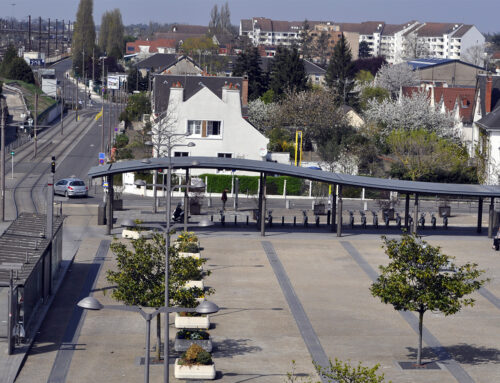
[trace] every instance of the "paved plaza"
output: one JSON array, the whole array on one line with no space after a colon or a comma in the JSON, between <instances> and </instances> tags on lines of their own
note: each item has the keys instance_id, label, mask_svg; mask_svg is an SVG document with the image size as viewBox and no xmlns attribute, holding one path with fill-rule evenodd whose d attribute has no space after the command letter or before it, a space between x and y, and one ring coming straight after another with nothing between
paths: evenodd
<instances>
[{"instance_id":1,"label":"paved plaza","mask_svg":"<svg viewBox=\"0 0 500 383\"><path fill-rule=\"evenodd\" d=\"M413 314L402 315L372 296L369 291L371 280L379 265L387 262L379 234L349 233L341 238L325 232L281 232L276 229L263 238L254 230L222 230L218 227L199 233L203 256L207 258L206 269L213 271L205 283L217 291L209 298L223 309L211 317L217 380L224 382L283 382L295 359L295 372L301 376L312 375L314 381L318 380L311 362L311 353L317 358L337 358L370 366L378 363L387 380L394 382L500 382L500 336L497 329L500 316L500 282L497 277L500 271L500 253L491 250L491 242L483 235L434 235L426 238L431 244L442 246L444 252L457 257L457 263L476 261L491 280L484 291L475 294L476 305L450 317L430 312L424 316L424 360L440 362L441 370L402 370L396 362L416 360L417 333L412 325ZM107 248L110 238L99 235L89 235L82 243L60 291L34 345L16 381L25 383L46 382L55 376L67 382L135 382L143 380L143 367L137 361L144 355L145 337L145 322L139 314L116 311L87 312L75 317L74 305L85 293L85 282L93 271L97 254ZM106 271L116 265L111 251L99 260L102 264L92 294L105 304L116 304L110 294L112 287L106 280ZM162 382L163 365L151 365L151 382ZM152 321L152 345L154 345L156 322ZM172 315L170 335L175 334ZM173 379L173 357L170 371Z\"/></svg>"}]
</instances>

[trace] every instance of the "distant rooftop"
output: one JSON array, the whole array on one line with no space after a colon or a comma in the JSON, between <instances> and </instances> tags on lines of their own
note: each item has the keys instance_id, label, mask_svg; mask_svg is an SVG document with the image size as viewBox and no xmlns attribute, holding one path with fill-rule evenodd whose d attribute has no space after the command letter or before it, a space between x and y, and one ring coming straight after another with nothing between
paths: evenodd
<instances>
[{"instance_id":1,"label":"distant rooftop","mask_svg":"<svg viewBox=\"0 0 500 383\"><path fill-rule=\"evenodd\" d=\"M430 66L456 61L457 60L451 59L430 58L426 58L424 59L417 59L409 61L406 63L410 66L415 70Z\"/></svg>"}]
</instances>

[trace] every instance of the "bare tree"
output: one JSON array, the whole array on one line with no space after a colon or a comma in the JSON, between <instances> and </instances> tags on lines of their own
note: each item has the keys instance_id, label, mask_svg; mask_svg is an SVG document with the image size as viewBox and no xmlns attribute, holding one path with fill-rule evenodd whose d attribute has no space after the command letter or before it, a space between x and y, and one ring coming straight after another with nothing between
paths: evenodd
<instances>
[{"instance_id":1,"label":"bare tree","mask_svg":"<svg viewBox=\"0 0 500 383\"><path fill-rule=\"evenodd\" d=\"M429 44L415 33L409 33L405 38L403 45L403 57L406 59L425 58L430 56L431 52Z\"/></svg>"},{"instance_id":2,"label":"bare tree","mask_svg":"<svg viewBox=\"0 0 500 383\"><path fill-rule=\"evenodd\" d=\"M477 66L483 66L485 62L485 49L484 45L473 45L466 49L462 57L464 61Z\"/></svg>"}]
</instances>

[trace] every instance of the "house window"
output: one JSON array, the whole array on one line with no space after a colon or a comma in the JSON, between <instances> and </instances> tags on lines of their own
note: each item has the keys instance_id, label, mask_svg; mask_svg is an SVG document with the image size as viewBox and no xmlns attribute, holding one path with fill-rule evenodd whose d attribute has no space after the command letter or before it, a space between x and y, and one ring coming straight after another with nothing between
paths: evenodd
<instances>
[{"instance_id":1,"label":"house window","mask_svg":"<svg viewBox=\"0 0 500 383\"><path fill-rule=\"evenodd\" d=\"M189 153L187 152L176 152L178 151L174 152L174 157L188 157L189 155Z\"/></svg>"},{"instance_id":2,"label":"house window","mask_svg":"<svg viewBox=\"0 0 500 383\"><path fill-rule=\"evenodd\" d=\"M198 120L189 120L188 123L187 130L187 134L190 135L196 135L200 136L201 134L201 129L202 121Z\"/></svg>"},{"instance_id":3,"label":"house window","mask_svg":"<svg viewBox=\"0 0 500 383\"><path fill-rule=\"evenodd\" d=\"M221 121L207 121L207 136L220 136L221 134Z\"/></svg>"},{"instance_id":4,"label":"house window","mask_svg":"<svg viewBox=\"0 0 500 383\"><path fill-rule=\"evenodd\" d=\"M217 156L219 158L232 158L232 153L218 153Z\"/></svg>"}]
</instances>

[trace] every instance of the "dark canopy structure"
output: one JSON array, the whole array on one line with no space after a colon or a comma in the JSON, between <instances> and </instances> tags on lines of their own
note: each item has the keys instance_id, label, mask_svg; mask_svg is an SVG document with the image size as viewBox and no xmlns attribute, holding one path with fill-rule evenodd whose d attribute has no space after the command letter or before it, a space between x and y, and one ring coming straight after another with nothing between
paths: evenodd
<instances>
[{"instance_id":1,"label":"dark canopy structure","mask_svg":"<svg viewBox=\"0 0 500 383\"><path fill-rule=\"evenodd\" d=\"M363 188L393 191L399 192L407 195L406 211L408 214L409 194L415 194L416 214L418 211L418 195L436 195L478 198L480 203L480 210L482 211L482 198L491 198L490 211L492 216L494 198L500 197L500 186L492 185L455 184L420 182L378 178L334 173L313 169L286 165L273 162L230 158L204 157L171 157L170 162L173 169L190 169L194 168L238 170L260 173L264 178L265 185L265 175L284 175L338 185L340 189L339 196L341 209L341 187L345 185ZM91 178L111 176L120 173L143 171L168 168L169 164L169 158L149 158L151 159L126 161L92 167L88 174ZM481 216L478 216L478 228L480 229ZM341 211L339 215L339 223L341 218Z\"/></svg>"}]
</instances>

